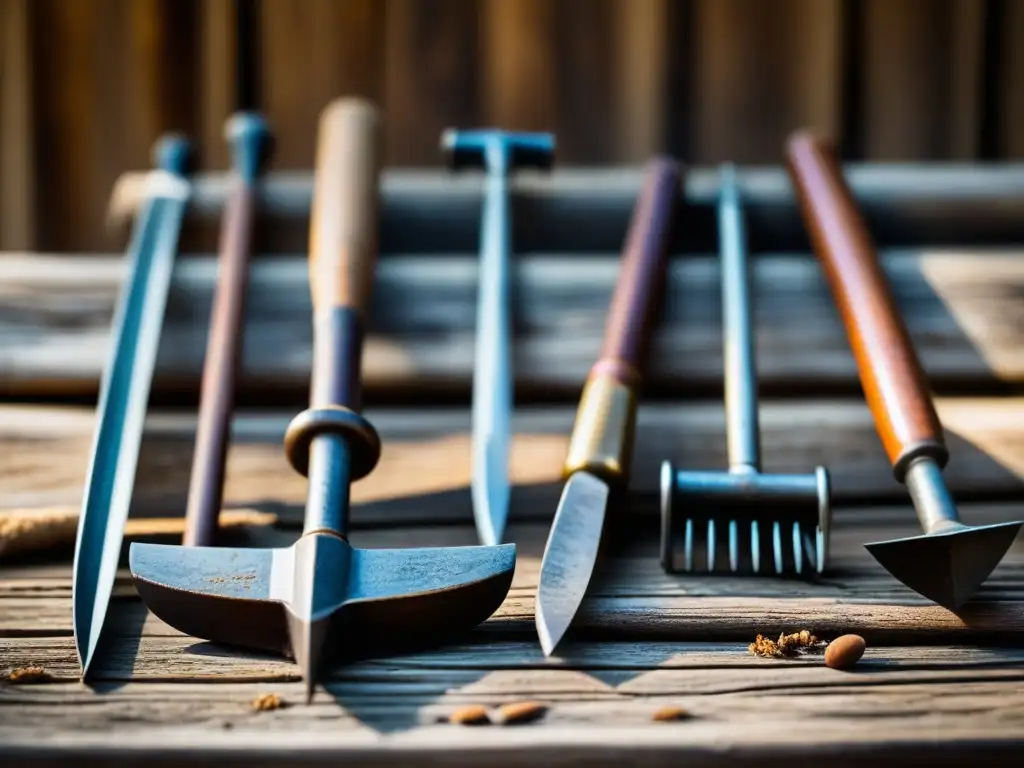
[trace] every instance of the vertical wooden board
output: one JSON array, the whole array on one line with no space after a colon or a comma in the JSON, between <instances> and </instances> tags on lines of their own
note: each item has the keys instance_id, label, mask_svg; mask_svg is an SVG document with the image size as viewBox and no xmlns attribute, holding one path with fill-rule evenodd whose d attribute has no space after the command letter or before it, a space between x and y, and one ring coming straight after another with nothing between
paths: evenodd
<instances>
[{"instance_id":1,"label":"vertical wooden board","mask_svg":"<svg viewBox=\"0 0 1024 768\"><path fill-rule=\"evenodd\" d=\"M1024 0L1004 0L1003 7L1004 11L1000 60L997 69L999 80L996 96L999 100L998 151L1002 158L1024 159Z\"/></svg>"},{"instance_id":2,"label":"vertical wooden board","mask_svg":"<svg viewBox=\"0 0 1024 768\"><path fill-rule=\"evenodd\" d=\"M670 15L667 0L617 0L612 8L615 58L615 85L613 122L616 132L613 162L627 164L641 163L654 153L665 151L666 105L670 97L667 86L669 48L679 42L670 39L669 22Z\"/></svg>"},{"instance_id":3,"label":"vertical wooden board","mask_svg":"<svg viewBox=\"0 0 1024 768\"><path fill-rule=\"evenodd\" d=\"M863 71L861 100L863 107L860 129L866 161L902 161L950 158L971 158L977 155L981 113L982 42L984 38L984 0L865 0L863 6L863 48L858 58Z\"/></svg>"},{"instance_id":4,"label":"vertical wooden board","mask_svg":"<svg viewBox=\"0 0 1024 768\"><path fill-rule=\"evenodd\" d=\"M30 29L31 18L29 0L1 0L0 5L0 250L34 250L36 237L36 158L33 60Z\"/></svg>"},{"instance_id":5,"label":"vertical wooden board","mask_svg":"<svg viewBox=\"0 0 1024 768\"><path fill-rule=\"evenodd\" d=\"M262 107L274 127L276 137L274 167L281 169L313 169L317 122L321 110L333 99L348 96L362 96L379 102L383 88L383 40L385 3L380 0L259 0L258 11L261 48L259 76Z\"/></svg>"},{"instance_id":6,"label":"vertical wooden board","mask_svg":"<svg viewBox=\"0 0 1024 768\"><path fill-rule=\"evenodd\" d=\"M53 251L104 251L114 244L104 220L107 202L117 176L126 170L149 167L152 144L163 131L175 129L191 132L193 72L192 64L193 0L77 0L69 3L56 0L34 0L33 36L35 56L38 120L39 193L41 201L38 248Z\"/></svg>"},{"instance_id":7,"label":"vertical wooden board","mask_svg":"<svg viewBox=\"0 0 1024 768\"><path fill-rule=\"evenodd\" d=\"M698 162L778 163L787 134L804 126L835 136L841 122L841 6L839 0L698 0L694 3L693 38L689 43L695 50L692 110L693 142L688 159Z\"/></svg>"},{"instance_id":8,"label":"vertical wooden board","mask_svg":"<svg viewBox=\"0 0 1024 768\"><path fill-rule=\"evenodd\" d=\"M388 0L386 7L385 70L384 91L386 163L390 165L438 165L440 161L439 143L441 133L446 127L472 128L479 119L479 3L475 0L434 0L430 4L417 0Z\"/></svg>"},{"instance_id":9,"label":"vertical wooden board","mask_svg":"<svg viewBox=\"0 0 1024 768\"><path fill-rule=\"evenodd\" d=\"M557 164L607 163L614 155L615 130L614 103L613 0L487 0L484 6L483 92L481 97L485 122L510 130L551 131L557 135Z\"/></svg>"},{"instance_id":10,"label":"vertical wooden board","mask_svg":"<svg viewBox=\"0 0 1024 768\"><path fill-rule=\"evenodd\" d=\"M199 9L199 22L198 87L199 91L198 116L196 123L197 140L201 148L201 165L208 169L222 169L230 166L229 149L224 138L224 123L238 105L237 63L238 49L236 8L237 0L204 0Z\"/></svg>"}]
</instances>

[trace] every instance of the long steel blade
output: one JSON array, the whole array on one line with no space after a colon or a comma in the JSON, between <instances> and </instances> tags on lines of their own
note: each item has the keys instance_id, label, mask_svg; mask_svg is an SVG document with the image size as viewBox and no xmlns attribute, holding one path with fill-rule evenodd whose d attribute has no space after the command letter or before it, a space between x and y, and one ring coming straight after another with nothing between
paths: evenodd
<instances>
[{"instance_id":1,"label":"long steel blade","mask_svg":"<svg viewBox=\"0 0 1024 768\"><path fill-rule=\"evenodd\" d=\"M488 174L487 197L482 233L473 394L472 439L473 444L471 488L475 520L480 542L485 545L501 544L508 513L510 491L508 477L508 464L512 394L510 306L510 243L507 178L498 174Z\"/></svg>"},{"instance_id":2,"label":"long steel blade","mask_svg":"<svg viewBox=\"0 0 1024 768\"><path fill-rule=\"evenodd\" d=\"M101 380L96 423L77 536L74 560L73 607L74 633L83 679L87 678L100 637L118 565L125 523L128 515L149 394L182 218L188 201L190 186L181 174L156 169L150 177L147 203L142 209L127 251L129 273L114 316L111 354Z\"/></svg>"},{"instance_id":3,"label":"long steel blade","mask_svg":"<svg viewBox=\"0 0 1024 768\"><path fill-rule=\"evenodd\" d=\"M564 488L549 535L542 561L535 610L536 626L544 654L550 655L567 630L581 603L590 581L598 553L609 492L609 486L597 477L580 470L570 477Z\"/></svg>"}]
</instances>

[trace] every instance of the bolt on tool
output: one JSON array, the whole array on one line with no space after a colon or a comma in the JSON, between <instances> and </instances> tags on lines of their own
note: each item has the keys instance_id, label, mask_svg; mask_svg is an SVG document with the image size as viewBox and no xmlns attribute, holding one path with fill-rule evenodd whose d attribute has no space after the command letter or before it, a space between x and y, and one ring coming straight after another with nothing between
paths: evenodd
<instances>
[{"instance_id":1,"label":"bolt on tool","mask_svg":"<svg viewBox=\"0 0 1024 768\"><path fill-rule=\"evenodd\" d=\"M872 555L899 581L938 604L955 611L974 594L1010 548L1024 520L974 527L962 523L942 473L950 457L925 376L876 255L875 247L829 143L804 131L793 134L786 145L787 166L810 238L820 260L844 324L876 428L891 463L896 480L906 486L925 534L865 545Z\"/></svg>"},{"instance_id":2,"label":"bolt on tool","mask_svg":"<svg viewBox=\"0 0 1024 768\"><path fill-rule=\"evenodd\" d=\"M355 549L348 541L350 484L371 473L380 456L379 434L361 412L361 350L376 260L379 159L378 112L369 102L345 98L327 106L320 119L310 232L310 282L314 319L314 352L310 407L291 420L284 438L285 453L293 469L309 479L304 532L294 545L282 549L173 546L135 543L130 549L130 566L139 595L157 616L186 634L216 642L285 653L295 659L301 669L309 702L326 656L344 648L378 650L407 637L432 642L481 623L499 607L511 584L515 561L515 545L405 549Z\"/></svg>"},{"instance_id":3,"label":"bolt on tool","mask_svg":"<svg viewBox=\"0 0 1024 768\"><path fill-rule=\"evenodd\" d=\"M761 468L756 370L749 268L741 202L735 168L729 164L721 168L718 213L722 277L725 401L729 471L677 471L668 460L661 465L661 562L666 573L700 570L695 554L702 532L705 537L704 568L711 573L716 567L719 544L717 525L728 520L727 533L729 571L749 570L760 574L765 544L761 526L771 529L770 548L776 574L804 572L806 563L820 574L827 563L831 515L830 475L824 466L808 474L762 473ZM676 543L683 538L683 564L677 566ZM749 545L740 544L749 532Z\"/></svg>"},{"instance_id":4,"label":"bolt on tool","mask_svg":"<svg viewBox=\"0 0 1024 768\"><path fill-rule=\"evenodd\" d=\"M127 252L128 274L113 320L111 353L101 378L95 429L77 531L73 570L73 621L75 641L84 679L88 678L101 635L120 558L125 525L128 518L148 402L183 216L192 190L185 176L193 156L189 142L178 134L166 134L153 147L155 169L147 177L144 203L137 218Z\"/></svg>"},{"instance_id":5,"label":"bolt on tool","mask_svg":"<svg viewBox=\"0 0 1024 768\"><path fill-rule=\"evenodd\" d=\"M554 139L550 134L512 133L496 130L458 131L449 128L442 134L441 147L448 165L453 169L482 166L486 169L486 185L480 245L480 271L476 326L475 368L473 381L472 452L471 489L475 522L481 543L490 545L502 542L510 503L508 468L514 383L511 348L510 263L512 247L509 176L514 169L525 167L549 169L553 163Z\"/></svg>"}]
</instances>

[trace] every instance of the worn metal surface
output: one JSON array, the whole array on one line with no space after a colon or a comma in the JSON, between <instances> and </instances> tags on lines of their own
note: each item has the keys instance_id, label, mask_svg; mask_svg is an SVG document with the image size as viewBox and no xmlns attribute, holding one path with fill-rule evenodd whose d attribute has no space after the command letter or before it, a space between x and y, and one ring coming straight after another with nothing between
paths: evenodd
<instances>
[{"instance_id":1,"label":"worn metal surface","mask_svg":"<svg viewBox=\"0 0 1024 768\"><path fill-rule=\"evenodd\" d=\"M474 510L480 541L487 546L502 542L508 515L510 495L508 468L511 414L513 403L511 288L512 230L509 187L509 176L519 168L550 168L556 144L550 134L511 133L499 130L461 131L450 129L442 135L442 149L449 166L456 169L483 166L486 172L486 187L480 231L480 268L472 401L473 419L473 459L472 490Z\"/></svg>"},{"instance_id":2,"label":"worn metal surface","mask_svg":"<svg viewBox=\"0 0 1024 768\"><path fill-rule=\"evenodd\" d=\"M723 343L728 471L718 472L678 470L666 460L661 472L662 566L668 572L714 571L722 561L717 557L721 548L727 556L728 570L761 573L762 558L767 549L776 574L822 572L827 564L831 511L830 473L820 465L812 474L762 474L758 401L758 385L752 316L753 312L745 226L735 167L726 164L722 169L719 215L723 317ZM682 538L682 565L677 565L676 544ZM703 559L695 556L697 548L705 550ZM719 539L719 529L726 533L724 542Z\"/></svg>"},{"instance_id":3,"label":"worn metal surface","mask_svg":"<svg viewBox=\"0 0 1024 768\"><path fill-rule=\"evenodd\" d=\"M192 149L183 137L167 134L154 147L156 169L149 178L148 195L126 254L131 267L113 319L114 333L110 356L100 384L97 422L82 503L75 548L73 592L74 632L83 678L87 678L100 638L119 560L125 523L129 512L145 416L183 214L188 203L189 187L185 177Z\"/></svg>"},{"instance_id":4,"label":"worn metal surface","mask_svg":"<svg viewBox=\"0 0 1024 768\"><path fill-rule=\"evenodd\" d=\"M581 397L563 471L568 476L545 548L540 570L535 623L544 654L551 655L571 624L584 597L597 560L609 497L628 488L637 406L636 395L645 369L651 323L662 300L668 243L678 210L681 170L673 161L658 157L649 163L643 188L637 200L624 248L620 273L613 294L600 356L588 375Z\"/></svg>"},{"instance_id":5,"label":"worn metal surface","mask_svg":"<svg viewBox=\"0 0 1024 768\"><path fill-rule=\"evenodd\" d=\"M897 578L921 594L950 609L957 609L976 591L1003 557L1023 522L1014 521L992 528L973 529L962 524L941 472L951 457L925 375L876 254L873 239L846 183L832 145L809 133L797 132L786 145L788 166L806 223L846 329L868 404L896 480L907 485L925 536L873 543L868 550Z\"/></svg>"}]
</instances>

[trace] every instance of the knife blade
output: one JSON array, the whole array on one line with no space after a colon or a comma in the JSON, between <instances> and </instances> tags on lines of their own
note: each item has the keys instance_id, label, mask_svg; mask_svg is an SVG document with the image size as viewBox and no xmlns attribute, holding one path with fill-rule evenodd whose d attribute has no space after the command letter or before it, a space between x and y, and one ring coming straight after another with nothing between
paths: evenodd
<instances>
[{"instance_id":1,"label":"knife blade","mask_svg":"<svg viewBox=\"0 0 1024 768\"><path fill-rule=\"evenodd\" d=\"M675 210L681 197L682 170L673 160L659 157L649 162L625 243L620 272L612 299L601 353L590 371L582 392L563 471L566 481L544 551L536 600L535 623L543 654L550 656L567 632L582 603L597 562L609 501L626 489L631 465L637 394L642 378L651 323L664 288L668 247Z\"/></svg>"},{"instance_id":2,"label":"knife blade","mask_svg":"<svg viewBox=\"0 0 1024 768\"><path fill-rule=\"evenodd\" d=\"M141 210L126 253L128 276L114 315L111 351L100 384L96 422L76 537L73 571L73 627L83 680L87 680L100 638L120 557L121 547L130 505L147 406L182 219L190 196L190 186L185 177L192 149L185 138L176 134L163 135L154 147L156 169L149 176L146 202Z\"/></svg>"}]
</instances>

